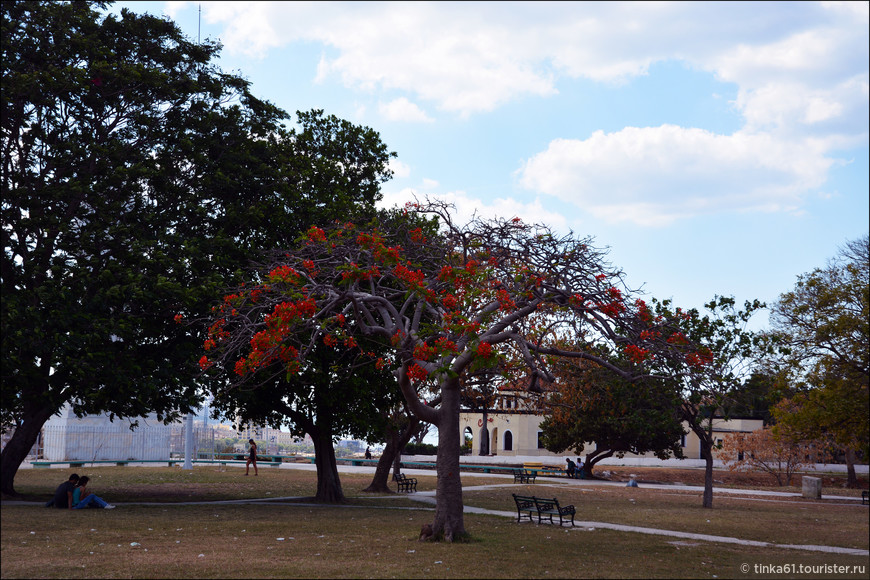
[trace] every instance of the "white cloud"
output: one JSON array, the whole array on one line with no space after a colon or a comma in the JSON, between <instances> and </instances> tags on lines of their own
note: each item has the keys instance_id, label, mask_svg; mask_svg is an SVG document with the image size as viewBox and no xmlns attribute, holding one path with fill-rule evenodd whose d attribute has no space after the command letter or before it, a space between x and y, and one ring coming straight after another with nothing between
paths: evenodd
<instances>
[{"instance_id":1,"label":"white cloud","mask_svg":"<svg viewBox=\"0 0 870 580\"><path fill-rule=\"evenodd\" d=\"M544 97L556 94L558 79L563 76L618 83L646 73L653 62L680 59L752 91L770 84L794 84L797 76L808 80L808 91L844 81L867 68L867 3L777 3L761 6L749 3L513 3L508 6L496 3L360 3L238 2L204 2L204 19L227 25L221 37L228 51L262 57L269 49L300 41L315 41L330 48L318 66L318 80L337 75L348 87L367 91L400 89L435 104L438 108L466 115L490 110L526 94Z\"/></svg>"},{"instance_id":2,"label":"white cloud","mask_svg":"<svg viewBox=\"0 0 870 580\"><path fill-rule=\"evenodd\" d=\"M430 123L435 121L416 105L403 96L387 103L384 103L379 106L379 111L382 116L391 121L420 122Z\"/></svg>"},{"instance_id":3,"label":"white cloud","mask_svg":"<svg viewBox=\"0 0 870 580\"><path fill-rule=\"evenodd\" d=\"M405 178L409 176L411 172L410 167L406 164L392 157L389 162L389 169L393 171L395 177L400 178Z\"/></svg>"},{"instance_id":4,"label":"white cloud","mask_svg":"<svg viewBox=\"0 0 870 580\"><path fill-rule=\"evenodd\" d=\"M825 182L827 171L834 162L823 155L824 145L810 140L799 143L776 139L770 135L741 132L728 136L697 129L687 129L671 125L639 129L631 127L613 133L596 132L586 140L557 139L551 142L547 149L528 160L518 172L520 183L531 190L554 196L609 222L627 221L645 225L665 225L677 219L699 214L726 211L793 211L798 207L804 194Z\"/></svg>"},{"instance_id":5,"label":"white cloud","mask_svg":"<svg viewBox=\"0 0 870 580\"><path fill-rule=\"evenodd\" d=\"M528 203L521 202L511 198L499 198L490 202L486 202L478 198L469 197L467 193L462 190L444 193L435 192L410 188L405 188L397 191L384 191L383 198L379 205L383 207L404 206L407 201L422 201L426 198L442 200L454 206L454 218L457 223L466 223L475 216L487 219L501 218L508 219L520 217L524 222L546 224L556 231L566 231L570 228L565 215L547 210L543 206L538 199Z\"/></svg>"},{"instance_id":6,"label":"white cloud","mask_svg":"<svg viewBox=\"0 0 870 580\"><path fill-rule=\"evenodd\" d=\"M299 42L321 44L324 48L314 82L337 79L352 91L398 97L379 106L380 115L392 120L431 122L426 110L436 109L464 117L489 111L522 98L556 96L560 82L569 77L619 84L648 73L654 62L680 61L738 87L734 108L742 117L745 125L732 135L718 135L690 127L627 128L613 133L553 140L548 149L530 158L520 172L522 184L536 192L558 196L610 221L626 220L646 224L660 224L710 211L798 211L805 193L824 184L837 150L866 144L870 125L868 2L704 3L700 2L510 3L391 3L204 2L203 19L226 25L221 37L228 51L263 57L269 50Z\"/></svg>"}]
</instances>

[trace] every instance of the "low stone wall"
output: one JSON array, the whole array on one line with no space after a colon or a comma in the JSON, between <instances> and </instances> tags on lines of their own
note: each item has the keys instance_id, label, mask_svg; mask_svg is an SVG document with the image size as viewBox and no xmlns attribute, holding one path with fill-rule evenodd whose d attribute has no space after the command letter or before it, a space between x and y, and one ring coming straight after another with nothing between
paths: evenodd
<instances>
[{"instance_id":1,"label":"low stone wall","mask_svg":"<svg viewBox=\"0 0 870 580\"><path fill-rule=\"evenodd\" d=\"M566 457L576 461L576 455L569 455L545 457L537 456L497 456L464 455L459 457L461 463L480 465L494 464L499 465L521 465L528 462L535 462L547 465L565 465ZM705 460L689 459L673 459L663 460L656 458L625 458L621 459L612 457L596 463L596 466L668 467L681 469L692 468L701 469L705 467ZM802 472L815 472L844 473L848 470L846 464L814 464L803 467ZM401 460L412 462L435 462L435 456L417 455L403 455ZM868 474L869 465L855 465L856 474ZM715 469L727 469L720 460L714 460L713 464ZM585 459L585 454L580 457Z\"/></svg>"}]
</instances>

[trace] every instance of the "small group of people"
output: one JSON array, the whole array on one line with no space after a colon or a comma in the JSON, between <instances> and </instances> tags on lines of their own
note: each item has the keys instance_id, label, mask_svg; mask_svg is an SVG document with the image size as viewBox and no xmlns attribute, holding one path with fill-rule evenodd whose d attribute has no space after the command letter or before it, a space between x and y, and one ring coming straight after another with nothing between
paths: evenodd
<instances>
[{"instance_id":1,"label":"small group of people","mask_svg":"<svg viewBox=\"0 0 870 580\"><path fill-rule=\"evenodd\" d=\"M88 476L79 476L74 473L69 476L68 480L59 485L52 500L46 503L44 507L54 507L60 509L81 509L89 507L93 507L107 509L113 509L117 506L110 504L101 498L86 489L90 479Z\"/></svg>"},{"instance_id":2,"label":"small group of people","mask_svg":"<svg viewBox=\"0 0 870 580\"><path fill-rule=\"evenodd\" d=\"M584 463L579 456L576 463L569 458L566 458L567 467L566 470L567 476L570 478L583 478L582 471L584 467Z\"/></svg>"}]
</instances>

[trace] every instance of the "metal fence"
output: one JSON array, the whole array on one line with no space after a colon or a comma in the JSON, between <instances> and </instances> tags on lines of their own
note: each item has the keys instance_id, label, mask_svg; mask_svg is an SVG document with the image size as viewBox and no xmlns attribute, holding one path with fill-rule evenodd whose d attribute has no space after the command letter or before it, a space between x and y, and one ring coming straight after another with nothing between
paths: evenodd
<instances>
[{"instance_id":1,"label":"metal fence","mask_svg":"<svg viewBox=\"0 0 870 580\"><path fill-rule=\"evenodd\" d=\"M185 452L185 426L181 424L171 425L140 426L134 430L110 430L89 425L79 426L48 425L43 428L37 441L29 452L28 459L43 459L48 461L125 460L160 460L172 457L183 457ZM199 427L193 429L194 457L211 459L216 451L215 447L216 429L209 427ZM12 432L6 432L3 438L3 446L11 438Z\"/></svg>"}]
</instances>

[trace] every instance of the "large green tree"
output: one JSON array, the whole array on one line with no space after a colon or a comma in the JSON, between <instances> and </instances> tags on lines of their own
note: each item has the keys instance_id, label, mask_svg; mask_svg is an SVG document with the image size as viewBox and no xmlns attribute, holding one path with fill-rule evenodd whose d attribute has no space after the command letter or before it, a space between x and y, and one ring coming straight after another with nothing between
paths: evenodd
<instances>
[{"instance_id":1,"label":"large green tree","mask_svg":"<svg viewBox=\"0 0 870 580\"><path fill-rule=\"evenodd\" d=\"M776 412L777 420L793 434L809 439L826 436L846 451L849 484L857 485L854 467L856 451L863 451L866 458L870 453L870 397L867 390L870 383L870 240L867 235L848 242L826 266L798 277L794 290L782 294L773 308L772 321L774 329L784 341L789 350L781 359L780 371L789 378L795 395Z\"/></svg>"},{"instance_id":2,"label":"large green tree","mask_svg":"<svg viewBox=\"0 0 870 580\"><path fill-rule=\"evenodd\" d=\"M588 443L595 442L595 449L587 452L585 466L587 473L591 474L596 463L614 455L621 457L626 453L642 454L649 452L662 459L673 456L682 459L681 437L684 433L679 412L680 396L666 381L649 379L632 381L594 363L582 360L564 359L556 365L556 392L544 403L547 415L541 424L543 445L549 450L560 454L569 448L579 455ZM613 360L615 365L625 368L631 368L630 360Z\"/></svg>"},{"instance_id":3,"label":"large green tree","mask_svg":"<svg viewBox=\"0 0 870 580\"><path fill-rule=\"evenodd\" d=\"M299 128L285 129L286 113L252 95L244 78L223 73L212 62L220 47L216 43L188 41L172 21L122 10L120 16L103 13L108 3L5 2L2 6L2 238L2 424L16 429L0 458L0 487L3 493L14 494L13 477L46 420L69 401L77 413L109 412L124 417L155 411L166 420L198 402L197 342L186 327L172 324L174 315L202 316L218 290L241 278L254 253L285 245L299 234L300 224L319 223L374 209L390 156L376 132L316 111L298 114Z\"/></svg>"}]
</instances>

